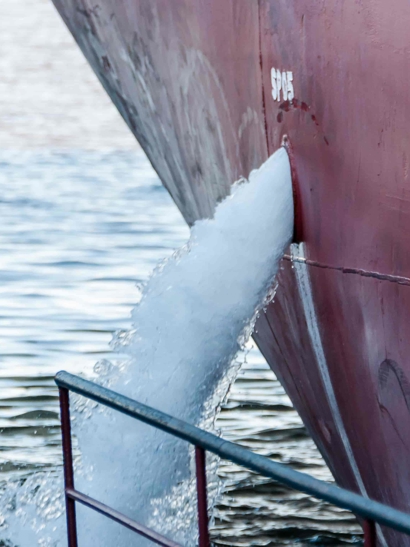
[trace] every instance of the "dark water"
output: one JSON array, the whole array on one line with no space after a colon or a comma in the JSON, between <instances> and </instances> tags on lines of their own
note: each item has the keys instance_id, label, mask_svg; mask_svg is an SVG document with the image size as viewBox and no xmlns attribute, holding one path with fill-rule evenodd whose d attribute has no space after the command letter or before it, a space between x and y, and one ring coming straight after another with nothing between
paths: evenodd
<instances>
[{"instance_id":1,"label":"dark water","mask_svg":"<svg viewBox=\"0 0 410 547\"><path fill-rule=\"evenodd\" d=\"M113 357L109 345L114 330L130 328L130 311L141 295L136 284L145 281L156 264L187 240L188 230L143 154L139 151L82 58L48 0L16 0L0 3L0 394L0 543L10 536L3 519L7 514L1 498L17 481L23 482L33 472L62 465L56 389L52 377L60 368L74 373L91 371L97 361ZM236 466L222 462L220 472L225 487L214 513L215 523L211 536L217 545L337 545L360 542L358 526L349 514L282 487ZM252 348L217 422L223 436L255 451L326 480L331 480L330 474L275 377L257 350Z\"/></svg>"},{"instance_id":2,"label":"dark water","mask_svg":"<svg viewBox=\"0 0 410 547\"><path fill-rule=\"evenodd\" d=\"M360 530L351 514L301 493L296 492L271 480L264 478L228 462L222 462L219 473L224 482L224 491L215 513L216 520L213 535L217 545L234 546L261 545L340 545L361 543ZM236 381L231 389L230 397L217 420L223 437L281 463L287 464L296 470L308 473L322 480L331 481L332 477L286 394L258 350L253 348Z\"/></svg>"}]
</instances>

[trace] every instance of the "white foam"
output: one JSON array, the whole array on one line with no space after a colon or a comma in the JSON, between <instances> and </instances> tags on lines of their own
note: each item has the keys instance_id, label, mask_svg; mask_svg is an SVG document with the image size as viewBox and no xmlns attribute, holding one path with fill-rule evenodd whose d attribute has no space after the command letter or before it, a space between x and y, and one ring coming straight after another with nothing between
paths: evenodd
<instances>
[{"instance_id":1,"label":"white foam","mask_svg":"<svg viewBox=\"0 0 410 547\"><path fill-rule=\"evenodd\" d=\"M292 237L293 225L293 204L290 166L286 150L281 148L258 170L251 173L248 183L237 184L228 198L217 207L214 218L197 222L193 227L188 245L159 267L153 274L132 314L134 331L117 336L114 345L129 357L122 367L114 368L106 364L99 365L100 380L113 389L192 423L201 424L211 422L217 406L226 392L236 354L250 333L253 319L273 282L281 258ZM77 402L74 430L78 438L81 454L76 487L140 521L151 524L185 545L195 545L195 501L191 484L192 464L187 445L124 416ZM42 493L57 483L41 480L39 492L32 496L17 493L17 510L8 510L6 517L9 523L8 535L20 547L65 545L63 519L46 511L47 503ZM145 545L145 541L87 509L78 507L79 545L101 547ZM33 490L38 476L26 488Z\"/></svg>"}]
</instances>

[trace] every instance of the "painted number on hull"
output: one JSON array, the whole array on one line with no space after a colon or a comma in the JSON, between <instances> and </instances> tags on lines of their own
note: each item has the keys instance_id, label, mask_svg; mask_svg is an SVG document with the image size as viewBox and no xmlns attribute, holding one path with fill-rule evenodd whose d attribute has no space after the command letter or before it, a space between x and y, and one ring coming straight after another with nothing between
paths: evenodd
<instances>
[{"instance_id":1,"label":"painted number on hull","mask_svg":"<svg viewBox=\"0 0 410 547\"><path fill-rule=\"evenodd\" d=\"M289 71L281 71L277 69L273 68L271 70L272 96L274 100L279 102L288 100L292 100L294 98L293 77L293 73Z\"/></svg>"}]
</instances>

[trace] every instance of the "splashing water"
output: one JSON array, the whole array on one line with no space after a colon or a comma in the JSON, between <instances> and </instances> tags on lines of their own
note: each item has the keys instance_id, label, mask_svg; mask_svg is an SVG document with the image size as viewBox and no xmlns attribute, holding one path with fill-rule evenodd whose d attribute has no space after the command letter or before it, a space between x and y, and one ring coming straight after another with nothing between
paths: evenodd
<instances>
[{"instance_id":1,"label":"splashing water","mask_svg":"<svg viewBox=\"0 0 410 547\"><path fill-rule=\"evenodd\" d=\"M258 170L251 173L248 183L234 185L231 195L218 206L213 220L200 220L193 226L188 244L157 268L144 290L141 300L132 313L134 330L117 334L113 342L114 348L128 357L118 368L106 361L96 364L96 381L128 396L187 421L209 428L237 369L235 358L251 333L256 314L269 294L282 256L291 239L293 230L293 205L290 166L286 151L282 147ZM76 488L142 522L146 523L185 545L195 545L195 498L192 477L192 452L187 444L154 429L80 398L75 398L73 427L81 453L76 462ZM35 474L21 486L16 485L3 496L1 511L6 519L1 528L7 545L52 547L65 545L61 473ZM78 506L79 544L86 546L143 546L148 542L85 508Z\"/></svg>"}]
</instances>

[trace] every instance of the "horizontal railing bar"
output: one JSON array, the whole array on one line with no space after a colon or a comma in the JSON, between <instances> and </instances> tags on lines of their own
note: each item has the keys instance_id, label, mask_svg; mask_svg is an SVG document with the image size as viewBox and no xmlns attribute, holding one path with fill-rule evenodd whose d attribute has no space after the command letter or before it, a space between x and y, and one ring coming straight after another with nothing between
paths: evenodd
<instances>
[{"instance_id":1,"label":"horizontal railing bar","mask_svg":"<svg viewBox=\"0 0 410 547\"><path fill-rule=\"evenodd\" d=\"M152 541L158 545L165 547L182 547L181 545L175 542L140 524L119 512L96 500L72 488L66 488L66 496L106 516L112 520L123 525L125 527Z\"/></svg>"},{"instance_id":2,"label":"horizontal railing bar","mask_svg":"<svg viewBox=\"0 0 410 547\"><path fill-rule=\"evenodd\" d=\"M373 520L396 530L410 535L410 515L378 502L363 497L357 494L314 478L306 474L291 469L284 465L272 461L265 457L253 453L238 445L215 436L192 425L89 381L65 372L59 372L55 378L57 385L70 390L111 408L164 431L179 438L201 447L217 455L291 487L350 511L366 519Z\"/></svg>"}]
</instances>

